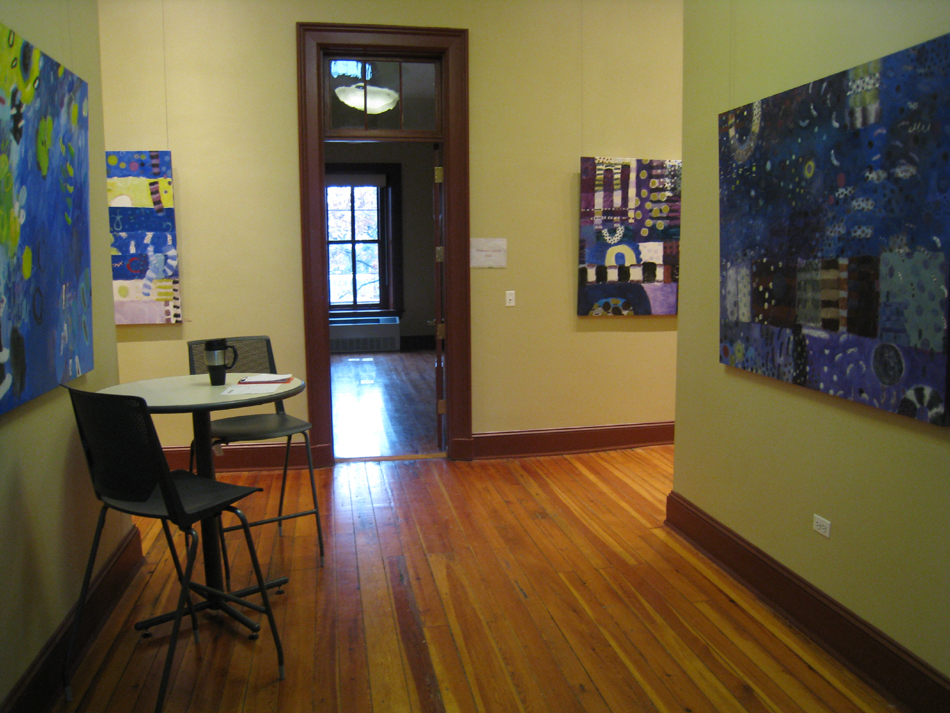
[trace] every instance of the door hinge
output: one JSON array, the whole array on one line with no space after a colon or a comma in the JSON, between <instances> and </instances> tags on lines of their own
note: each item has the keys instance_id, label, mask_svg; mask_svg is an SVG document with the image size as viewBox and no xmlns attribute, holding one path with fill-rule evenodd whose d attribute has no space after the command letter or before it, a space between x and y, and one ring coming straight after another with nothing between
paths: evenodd
<instances>
[{"instance_id":1,"label":"door hinge","mask_svg":"<svg viewBox=\"0 0 950 713\"><path fill-rule=\"evenodd\" d=\"M437 401L437 414L442 415L446 414L446 401L443 399Z\"/></svg>"},{"instance_id":2,"label":"door hinge","mask_svg":"<svg viewBox=\"0 0 950 713\"><path fill-rule=\"evenodd\" d=\"M442 166L438 166L434 168L434 180L436 184L441 184L444 180L444 170Z\"/></svg>"},{"instance_id":3,"label":"door hinge","mask_svg":"<svg viewBox=\"0 0 950 713\"><path fill-rule=\"evenodd\" d=\"M435 249L436 261L440 263L444 262L444 246L437 246Z\"/></svg>"},{"instance_id":4,"label":"door hinge","mask_svg":"<svg viewBox=\"0 0 950 713\"><path fill-rule=\"evenodd\" d=\"M444 323L437 325L436 331L436 335L437 339L442 340L446 339L446 327Z\"/></svg>"}]
</instances>

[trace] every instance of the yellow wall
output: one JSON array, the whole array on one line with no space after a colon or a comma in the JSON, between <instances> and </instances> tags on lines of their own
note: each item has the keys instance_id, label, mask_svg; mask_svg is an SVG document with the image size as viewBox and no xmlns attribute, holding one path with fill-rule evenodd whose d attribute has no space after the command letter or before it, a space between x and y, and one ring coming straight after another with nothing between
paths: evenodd
<instances>
[{"instance_id":1,"label":"yellow wall","mask_svg":"<svg viewBox=\"0 0 950 713\"><path fill-rule=\"evenodd\" d=\"M77 597L98 511L82 455L67 392L58 388L0 416L0 570L3 574L4 592L0 609L0 701L6 696L66 616ZM80 388L96 389L116 382L118 373L114 329L112 318L111 276L104 162L95 160L104 152L99 60L97 7L95 0L0 0L0 21L89 83L90 161L94 352L94 370L71 384ZM128 516L110 514L100 551L110 555L131 526Z\"/></svg>"},{"instance_id":2,"label":"yellow wall","mask_svg":"<svg viewBox=\"0 0 950 713\"><path fill-rule=\"evenodd\" d=\"M945 673L950 675L950 551L950 431L723 366L718 363L719 276L717 114L950 32L950 5L944 0L917 0L913 3L858 0L733 0L729 2L686 0L684 7L684 158L682 282L678 357L676 491ZM827 540L810 529L814 512L832 521L832 537Z\"/></svg>"},{"instance_id":3,"label":"yellow wall","mask_svg":"<svg viewBox=\"0 0 950 713\"><path fill-rule=\"evenodd\" d=\"M282 370L305 373L301 269L295 23L299 21L458 27L470 30L471 237L508 239L508 268L472 271L473 431L480 432L673 421L677 318L665 317L607 322L576 318L579 158L584 155L680 159L682 3L677 0L357 0L342 3L314 0L99 0L107 149L167 149L172 151L185 323L181 326L123 327L118 330L121 381L179 373L187 368L184 340L244 333L270 333ZM171 446L190 442L190 420L171 416L158 423L164 443ZM306 416L304 398L286 404L292 414ZM516 291L517 307L504 308L506 290Z\"/></svg>"}]
</instances>

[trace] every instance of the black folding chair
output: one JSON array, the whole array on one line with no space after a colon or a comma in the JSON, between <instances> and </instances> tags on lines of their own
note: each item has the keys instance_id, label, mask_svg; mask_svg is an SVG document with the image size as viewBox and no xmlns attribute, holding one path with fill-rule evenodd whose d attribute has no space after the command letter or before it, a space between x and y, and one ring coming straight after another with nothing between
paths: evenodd
<instances>
[{"instance_id":1,"label":"black folding chair","mask_svg":"<svg viewBox=\"0 0 950 713\"><path fill-rule=\"evenodd\" d=\"M260 565L246 517L233 504L262 488L240 486L205 478L183 470L170 471L145 401L138 397L85 392L69 388L81 441L96 496L102 504L64 661L63 674L66 696L70 699L70 663L77 627L86 598L106 514L109 508L141 517L160 519L181 586L155 711L162 710L183 613L187 610L192 620L195 638L198 643L197 611L208 603L192 604L191 593L216 600L222 609L230 602L266 614L277 650L280 680L284 678L283 651ZM236 515L244 532L258 586L250 589L263 597L261 605L192 581L191 576L197 553L198 535L193 524L208 518L219 518L224 510ZM185 533L187 554L183 570L168 526L170 521ZM261 627L243 617L255 633Z\"/></svg>"},{"instance_id":2,"label":"black folding chair","mask_svg":"<svg viewBox=\"0 0 950 713\"><path fill-rule=\"evenodd\" d=\"M315 515L321 565L324 557L324 547L309 435L310 423L286 414L282 401L276 401L274 414L249 414L211 420L211 435L213 442L224 445L237 442L259 441L277 438L287 438L278 512L278 516L251 522L250 527L277 521L279 534L282 534L282 522L287 519ZM313 509L284 515L283 510L292 437L297 434L303 435L308 464ZM270 340L268 336L227 337L227 344L235 349L236 353L233 364L227 369L232 372L278 374ZM189 364L190 374L204 374L208 371L204 356L205 340L188 341ZM236 529L232 526L224 531Z\"/></svg>"}]
</instances>

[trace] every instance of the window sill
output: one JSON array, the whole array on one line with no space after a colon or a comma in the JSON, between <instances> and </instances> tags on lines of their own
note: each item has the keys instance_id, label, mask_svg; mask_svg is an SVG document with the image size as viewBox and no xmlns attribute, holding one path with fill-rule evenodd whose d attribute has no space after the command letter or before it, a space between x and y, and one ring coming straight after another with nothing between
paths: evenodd
<instances>
[{"instance_id":1,"label":"window sill","mask_svg":"<svg viewBox=\"0 0 950 713\"><path fill-rule=\"evenodd\" d=\"M401 316L401 311L393 309L363 309L335 308L331 307L329 311L329 317L332 319L349 318L370 317L396 317Z\"/></svg>"}]
</instances>

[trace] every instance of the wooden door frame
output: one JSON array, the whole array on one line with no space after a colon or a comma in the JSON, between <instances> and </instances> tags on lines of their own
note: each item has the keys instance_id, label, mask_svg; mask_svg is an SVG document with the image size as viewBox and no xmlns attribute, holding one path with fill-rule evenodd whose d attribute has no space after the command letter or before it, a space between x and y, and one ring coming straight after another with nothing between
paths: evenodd
<instances>
[{"instance_id":1,"label":"wooden door frame","mask_svg":"<svg viewBox=\"0 0 950 713\"><path fill-rule=\"evenodd\" d=\"M469 233L468 58L467 30L311 23L297 23L298 93L303 286L308 413L311 424L311 448L316 468L333 465L332 395L330 373L325 199L322 58L328 51L379 52L395 56L437 56L442 62L443 131L445 210L445 247L446 399L448 430L447 457L457 460L471 460L473 456L471 404L471 362Z\"/></svg>"}]
</instances>

